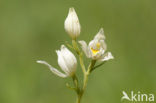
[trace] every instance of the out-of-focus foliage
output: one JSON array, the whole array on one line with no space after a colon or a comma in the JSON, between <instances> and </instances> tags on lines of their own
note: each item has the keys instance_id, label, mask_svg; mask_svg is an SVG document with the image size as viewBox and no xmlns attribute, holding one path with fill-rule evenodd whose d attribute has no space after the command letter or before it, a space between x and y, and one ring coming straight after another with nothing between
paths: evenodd
<instances>
[{"instance_id":1,"label":"out-of-focus foliage","mask_svg":"<svg viewBox=\"0 0 156 103\"><path fill-rule=\"evenodd\" d=\"M73 103L75 100L75 93L65 87L65 83L70 81L70 78L64 79L58 77L54 75L44 66L36 63L36 60L45 60L55 67L59 68L56 55L55 50L60 48L60 45L66 41L71 42L70 38L64 30L64 21L67 15L69 7L74 7L79 17L82 29L82 31L79 40L85 39L88 43L102 26L104 28L106 37L106 42L108 46L108 50L111 51L115 58L93 72L89 79L89 83L82 102L85 103L121 103L122 90L129 92L132 90L136 92L140 91L143 93L156 93L156 63L155 65L156 57L156 40L155 42L156 34L156 0L1 0L0 3L0 103ZM82 71L78 70L78 76ZM88 61L86 61L87 66Z\"/></svg>"}]
</instances>

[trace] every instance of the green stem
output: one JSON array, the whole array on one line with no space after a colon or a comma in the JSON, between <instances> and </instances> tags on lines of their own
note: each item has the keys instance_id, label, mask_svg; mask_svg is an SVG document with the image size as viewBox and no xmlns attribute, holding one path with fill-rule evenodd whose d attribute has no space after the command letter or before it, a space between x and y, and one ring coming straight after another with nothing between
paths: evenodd
<instances>
[{"instance_id":1,"label":"green stem","mask_svg":"<svg viewBox=\"0 0 156 103\"><path fill-rule=\"evenodd\" d=\"M96 61L97 60L92 60L88 68L88 71L86 72L90 73L93 68L94 68Z\"/></svg>"},{"instance_id":2,"label":"green stem","mask_svg":"<svg viewBox=\"0 0 156 103\"><path fill-rule=\"evenodd\" d=\"M82 91L81 96L83 95L87 85L88 81L88 77L92 68L93 68L96 62L96 60L92 60L89 66L88 65L88 69L84 76L84 82L83 87L81 93Z\"/></svg>"},{"instance_id":3,"label":"green stem","mask_svg":"<svg viewBox=\"0 0 156 103\"><path fill-rule=\"evenodd\" d=\"M82 97L86 88L88 80L88 77L90 73L96 62L96 60L92 60L89 66L88 67L87 71L86 72L85 66L83 60L83 56L78 47L76 40L72 40L72 44L74 49L77 53L79 56L80 64L84 75L83 86L81 90L78 86L78 80L74 77L76 76L73 76L73 80L76 88L78 89L76 89L77 91L77 98L76 103L80 103Z\"/></svg>"},{"instance_id":4,"label":"green stem","mask_svg":"<svg viewBox=\"0 0 156 103\"><path fill-rule=\"evenodd\" d=\"M86 71L85 66L83 60L83 55L80 51L77 44L76 40L72 40L72 44L74 49L79 56L79 59L80 63L83 73L87 72Z\"/></svg>"},{"instance_id":5,"label":"green stem","mask_svg":"<svg viewBox=\"0 0 156 103\"><path fill-rule=\"evenodd\" d=\"M79 94L80 90L79 88L78 79L76 75L72 75L74 76L72 77L75 88L76 93Z\"/></svg>"},{"instance_id":6,"label":"green stem","mask_svg":"<svg viewBox=\"0 0 156 103\"><path fill-rule=\"evenodd\" d=\"M81 99L81 96L79 94L77 97L76 103L80 103Z\"/></svg>"},{"instance_id":7,"label":"green stem","mask_svg":"<svg viewBox=\"0 0 156 103\"><path fill-rule=\"evenodd\" d=\"M83 96L85 90L88 82L88 77L89 75L86 71L85 77L84 75L83 87L81 91L81 96Z\"/></svg>"},{"instance_id":8,"label":"green stem","mask_svg":"<svg viewBox=\"0 0 156 103\"><path fill-rule=\"evenodd\" d=\"M85 66L83 60L83 56L81 52L79 55L80 64L83 72L85 74L86 71Z\"/></svg>"},{"instance_id":9,"label":"green stem","mask_svg":"<svg viewBox=\"0 0 156 103\"><path fill-rule=\"evenodd\" d=\"M79 56L80 52L80 51L77 44L76 40L72 40L72 44L74 49Z\"/></svg>"},{"instance_id":10,"label":"green stem","mask_svg":"<svg viewBox=\"0 0 156 103\"><path fill-rule=\"evenodd\" d=\"M96 62L96 60L92 60L88 68L87 72L84 73L84 78L83 85L82 89L78 95L77 100L77 102L75 103L80 103L80 101L82 97L87 86L88 80L89 75L91 70L94 66Z\"/></svg>"}]
</instances>

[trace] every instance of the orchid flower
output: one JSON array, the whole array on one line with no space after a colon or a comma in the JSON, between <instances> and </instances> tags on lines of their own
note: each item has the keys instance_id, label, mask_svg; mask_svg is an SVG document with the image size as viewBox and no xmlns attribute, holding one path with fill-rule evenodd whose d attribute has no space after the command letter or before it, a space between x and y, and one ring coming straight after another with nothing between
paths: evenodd
<instances>
[{"instance_id":1,"label":"orchid flower","mask_svg":"<svg viewBox=\"0 0 156 103\"><path fill-rule=\"evenodd\" d=\"M103 61L107 61L111 59L115 59L114 58L111 53L112 52L108 52L106 53L107 46L105 42L105 40L104 31L102 27L96 35L95 35L94 39L90 41L89 45L86 45L88 44L84 41L79 41L79 42L81 45L81 47L83 51L88 58L92 58L94 60Z\"/></svg>"},{"instance_id":2,"label":"orchid flower","mask_svg":"<svg viewBox=\"0 0 156 103\"><path fill-rule=\"evenodd\" d=\"M64 72L64 73L61 72L56 69L46 62L47 61L38 60L37 63L43 64L49 67L49 68L52 72L58 76L63 78L73 76L75 73L77 66L77 61L75 57L72 53L73 52L70 52L63 44L61 47L61 50L56 50L56 51L58 58L58 63L61 68Z\"/></svg>"}]
</instances>

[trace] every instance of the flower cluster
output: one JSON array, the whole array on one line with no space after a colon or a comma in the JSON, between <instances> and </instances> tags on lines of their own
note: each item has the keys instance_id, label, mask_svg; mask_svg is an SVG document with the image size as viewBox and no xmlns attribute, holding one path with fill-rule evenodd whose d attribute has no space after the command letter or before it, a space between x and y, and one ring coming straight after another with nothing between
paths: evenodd
<instances>
[{"instance_id":1,"label":"flower cluster","mask_svg":"<svg viewBox=\"0 0 156 103\"><path fill-rule=\"evenodd\" d=\"M72 77L75 86L73 89L75 90L78 96L77 103L80 103L81 98L84 92L88 78L88 76L92 71L94 69L102 65L104 62L114 58L111 53L112 52L106 52L107 48L105 41L104 31L102 27L97 34L95 36L89 43L87 46L87 43L83 40L77 41L78 36L80 35L81 29L80 23L77 15L74 8L70 8L69 11L68 15L64 23L65 30L71 38L72 40L72 45L68 44L66 45L69 47L73 49L77 53L79 57L80 63L84 76L84 82L82 87L81 88L78 84L78 79L76 75L77 64L77 60L73 53L64 45L61 45L61 49L56 51L58 58L58 64L64 73L63 73L59 71L55 68L46 62L47 61L38 60L37 63L43 64L49 67L49 68L52 72L58 76L63 78L68 77ZM91 59L91 63L89 65L87 70L83 62L83 53L85 54L87 58ZM100 64L95 66L97 60ZM79 44L81 47L81 49L79 49ZM70 88L72 88L68 85L66 85ZM81 50L82 48L82 52Z\"/></svg>"}]
</instances>

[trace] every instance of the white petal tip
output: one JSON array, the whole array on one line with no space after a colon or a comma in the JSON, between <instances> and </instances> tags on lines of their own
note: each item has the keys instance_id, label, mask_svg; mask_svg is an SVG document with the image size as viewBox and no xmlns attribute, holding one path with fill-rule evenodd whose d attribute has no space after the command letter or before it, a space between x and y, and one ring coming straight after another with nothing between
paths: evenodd
<instances>
[{"instance_id":1,"label":"white petal tip","mask_svg":"<svg viewBox=\"0 0 156 103\"><path fill-rule=\"evenodd\" d=\"M39 63L43 63L45 61L38 60L35 62Z\"/></svg>"},{"instance_id":2,"label":"white petal tip","mask_svg":"<svg viewBox=\"0 0 156 103\"><path fill-rule=\"evenodd\" d=\"M75 11L74 7L70 7L69 10L69 12L71 12Z\"/></svg>"},{"instance_id":3,"label":"white petal tip","mask_svg":"<svg viewBox=\"0 0 156 103\"><path fill-rule=\"evenodd\" d=\"M103 40L105 39L104 33L104 29L102 27L96 35L95 35L94 39Z\"/></svg>"},{"instance_id":4,"label":"white petal tip","mask_svg":"<svg viewBox=\"0 0 156 103\"><path fill-rule=\"evenodd\" d=\"M98 31L103 34L104 33L104 29L102 28Z\"/></svg>"},{"instance_id":5,"label":"white petal tip","mask_svg":"<svg viewBox=\"0 0 156 103\"><path fill-rule=\"evenodd\" d=\"M114 59L114 57L111 52L108 52L108 58L110 59Z\"/></svg>"},{"instance_id":6,"label":"white petal tip","mask_svg":"<svg viewBox=\"0 0 156 103\"><path fill-rule=\"evenodd\" d=\"M104 57L104 58L99 61L107 61L111 59L115 59L114 58L111 52L108 52Z\"/></svg>"},{"instance_id":7,"label":"white petal tip","mask_svg":"<svg viewBox=\"0 0 156 103\"><path fill-rule=\"evenodd\" d=\"M83 40L79 40L81 41L79 41L77 42L81 44L85 42Z\"/></svg>"},{"instance_id":8,"label":"white petal tip","mask_svg":"<svg viewBox=\"0 0 156 103\"><path fill-rule=\"evenodd\" d=\"M65 46L65 45L61 45L61 49L66 47Z\"/></svg>"}]
</instances>

